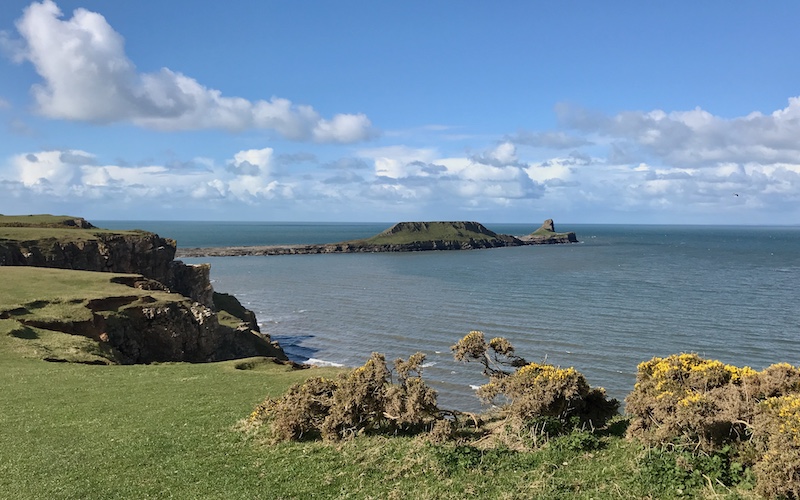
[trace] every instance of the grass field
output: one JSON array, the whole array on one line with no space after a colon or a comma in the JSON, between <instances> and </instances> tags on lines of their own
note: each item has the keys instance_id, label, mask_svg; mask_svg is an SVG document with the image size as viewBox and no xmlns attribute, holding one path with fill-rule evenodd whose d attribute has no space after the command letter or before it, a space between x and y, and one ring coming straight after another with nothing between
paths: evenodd
<instances>
[{"instance_id":1,"label":"grass field","mask_svg":"<svg viewBox=\"0 0 800 500\"><path fill-rule=\"evenodd\" d=\"M703 485L688 489L653 470L649 452L614 435L600 438L599 449L585 450L573 446L568 435L536 452L486 451L451 445L432 446L419 438L362 437L339 444L313 442L270 445L235 429L238 421L266 396L273 396L313 373L332 377L332 369L295 370L267 361L119 366L93 366L22 359L5 351L6 338L0 344L0 498L558 498L749 498L749 492Z\"/></svg>"}]
</instances>

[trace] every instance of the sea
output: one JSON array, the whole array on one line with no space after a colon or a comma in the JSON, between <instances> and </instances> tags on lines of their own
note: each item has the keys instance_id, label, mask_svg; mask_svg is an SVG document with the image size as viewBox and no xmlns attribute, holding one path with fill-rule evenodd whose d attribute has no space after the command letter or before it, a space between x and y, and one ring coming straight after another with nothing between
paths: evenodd
<instances>
[{"instance_id":1,"label":"sea","mask_svg":"<svg viewBox=\"0 0 800 500\"><path fill-rule=\"evenodd\" d=\"M685 352L759 370L778 361L800 366L800 227L557 224L557 231L575 231L580 243L458 251L394 253L186 258L185 263L210 262L214 289L233 294L257 314L262 330L279 342L292 360L318 365L361 366L373 352L383 353L389 362L419 352L426 354L423 377L439 392L439 406L468 412L482 409L474 389L486 381L478 364L454 362L450 347L471 330L481 330L488 338L505 337L516 347L516 353L528 360L579 369L591 385L605 387L609 395L622 401L633 388L638 364L653 357ZM328 243L368 237L390 227L391 223L338 223L97 221L96 226L117 229L143 229L177 240L179 247L201 247ZM484 224L495 232L520 235L532 232L538 224Z\"/></svg>"}]
</instances>

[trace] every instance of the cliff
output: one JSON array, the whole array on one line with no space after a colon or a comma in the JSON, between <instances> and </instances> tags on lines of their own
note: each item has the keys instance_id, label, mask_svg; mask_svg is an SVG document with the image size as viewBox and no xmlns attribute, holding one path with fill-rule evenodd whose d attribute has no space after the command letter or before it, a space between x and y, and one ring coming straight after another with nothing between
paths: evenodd
<instances>
[{"instance_id":1,"label":"cliff","mask_svg":"<svg viewBox=\"0 0 800 500\"><path fill-rule=\"evenodd\" d=\"M210 270L208 265L190 266L175 260L176 241L143 231L114 231L100 230L81 218L69 218L61 225L37 215L42 224L23 225L16 221L21 217L0 217L0 266L27 266L107 272L140 274L163 284L172 290L209 307L213 307L212 289L209 277Z\"/></svg>"},{"instance_id":2,"label":"cliff","mask_svg":"<svg viewBox=\"0 0 800 500\"><path fill-rule=\"evenodd\" d=\"M158 301L150 295L141 296L115 291L111 297L100 296L85 304L92 316L77 322L57 317L41 320L33 312L23 325L89 337L114 352L108 359L123 363L146 363L156 361L208 361L254 356L270 356L287 359L281 348L260 333L254 314L243 307L234 296L215 293L210 282L209 264L189 265L174 260L177 242L143 231L109 231L99 229L80 218L61 216L30 216L14 217L0 216L0 266L31 267L135 275L123 277L116 275L112 281L117 285L139 290L157 291L160 295ZM23 280L0 296L14 299L27 283ZM33 303L49 303L50 287L43 287ZM18 269L36 280L39 272L32 269ZM9 282L10 268L6 268L3 282ZM83 288L82 293L90 297L92 290ZM28 307L21 303L20 311ZM0 303L0 310L8 305Z\"/></svg>"}]
</instances>

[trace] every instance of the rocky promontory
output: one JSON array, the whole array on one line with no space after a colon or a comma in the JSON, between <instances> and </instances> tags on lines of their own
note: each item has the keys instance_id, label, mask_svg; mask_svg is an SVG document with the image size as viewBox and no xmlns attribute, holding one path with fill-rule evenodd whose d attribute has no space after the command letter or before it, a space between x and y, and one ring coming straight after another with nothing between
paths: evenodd
<instances>
[{"instance_id":1,"label":"rocky promontory","mask_svg":"<svg viewBox=\"0 0 800 500\"><path fill-rule=\"evenodd\" d=\"M177 242L145 231L110 231L97 228L80 218L52 216L0 216L0 266L15 266L2 271L3 283L8 289L0 295L0 320L16 321L26 327L84 336L99 342L110 361L124 363L147 363L155 361L211 361L253 356L270 356L286 360L286 355L281 348L260 332L253 313L242 306L235 297L214 292L210 279L209 264L190 265L174 260ZM62 282L75 284L65 288L65 293L82 292L64 310L74 312L78 320L38 314L62 300L59 295L52 296L55 285L49 287L41 271L31 268L52 268L65 270L63 274L53 274ZM96 282L89 272L114 273ZM15 301L15 296L24 295L28 293L32 301ZM96 289L110 289L96 297ZM95 283L90 287L83 287L86 282Z\"/></svg>"},{"instance_id":2,"label":"rocky promontory","mask_svg":"<svg viewBox=\"0 0 800 500\"><path fill-rule=\"evenodd\" d=\"M541 227L528 235L522 236L518 238L526 244L551 244L574 243L578 242L575 232L557 233L555 230L553 219L546 219Z\"/></svg>"},{"instance_id":3,"label":"rocky promontory","mask_svg":"<svg viewBox=\"0 0 800 500\"><path fill-rule=\"evenodd\" d=\"M246 246L198 248L178 249L178 256L184 257L300 255L307 254L358 253L391 252L406 252L440 250L463 250L530 245L570 243L577 242L575 233L555 233L552 219L548 219L539 229L526 236L515 236L496 233L477 222L458 221L454 222L401 222L370 238L336 243L304 245Z\"/></svg>"}]
</instances>

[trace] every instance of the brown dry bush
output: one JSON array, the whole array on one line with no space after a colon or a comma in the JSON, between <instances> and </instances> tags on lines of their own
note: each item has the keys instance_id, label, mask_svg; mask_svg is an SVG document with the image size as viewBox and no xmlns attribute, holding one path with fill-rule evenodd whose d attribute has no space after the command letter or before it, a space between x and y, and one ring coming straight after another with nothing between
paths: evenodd
<instances>
[{"instance_id":1,"label":"brown dry bush","mask_svg":"<svg viewBox=\"0 0 800 500\"><path fill-rule=\"evenodd\" d=\"M293 384L282 397L275 399L269 398L257 406L247 419L249 426L257 426L268 420L272 423L272 433L275 438L280 441L319 437L324 422L328 415L333 404L333 396L337 386L336 381L320 377L313 377L300 384Z\"/></svg>"},{"instance_id":2,"label":"brown dry bush","mask_svg":"<svg viewBox=\"0 0 800 500\"><path fill-rule=\"evenodd\" d=\"M322 438L328 440L337 440L365 432L418 432L427 430L449 413L437 408L436 392L425 384L421 377L425 355L417 352L406 361L399 359L394 363L401 384L393 384L383 355L374 352L370 359L362 366L333 380L318 377L312 378L301 384L295 384L280 398L266 400L256 407L248 419L249 427L258 427L267 423L275 440L292 440Z\"/></svg>"}]
</instances>

